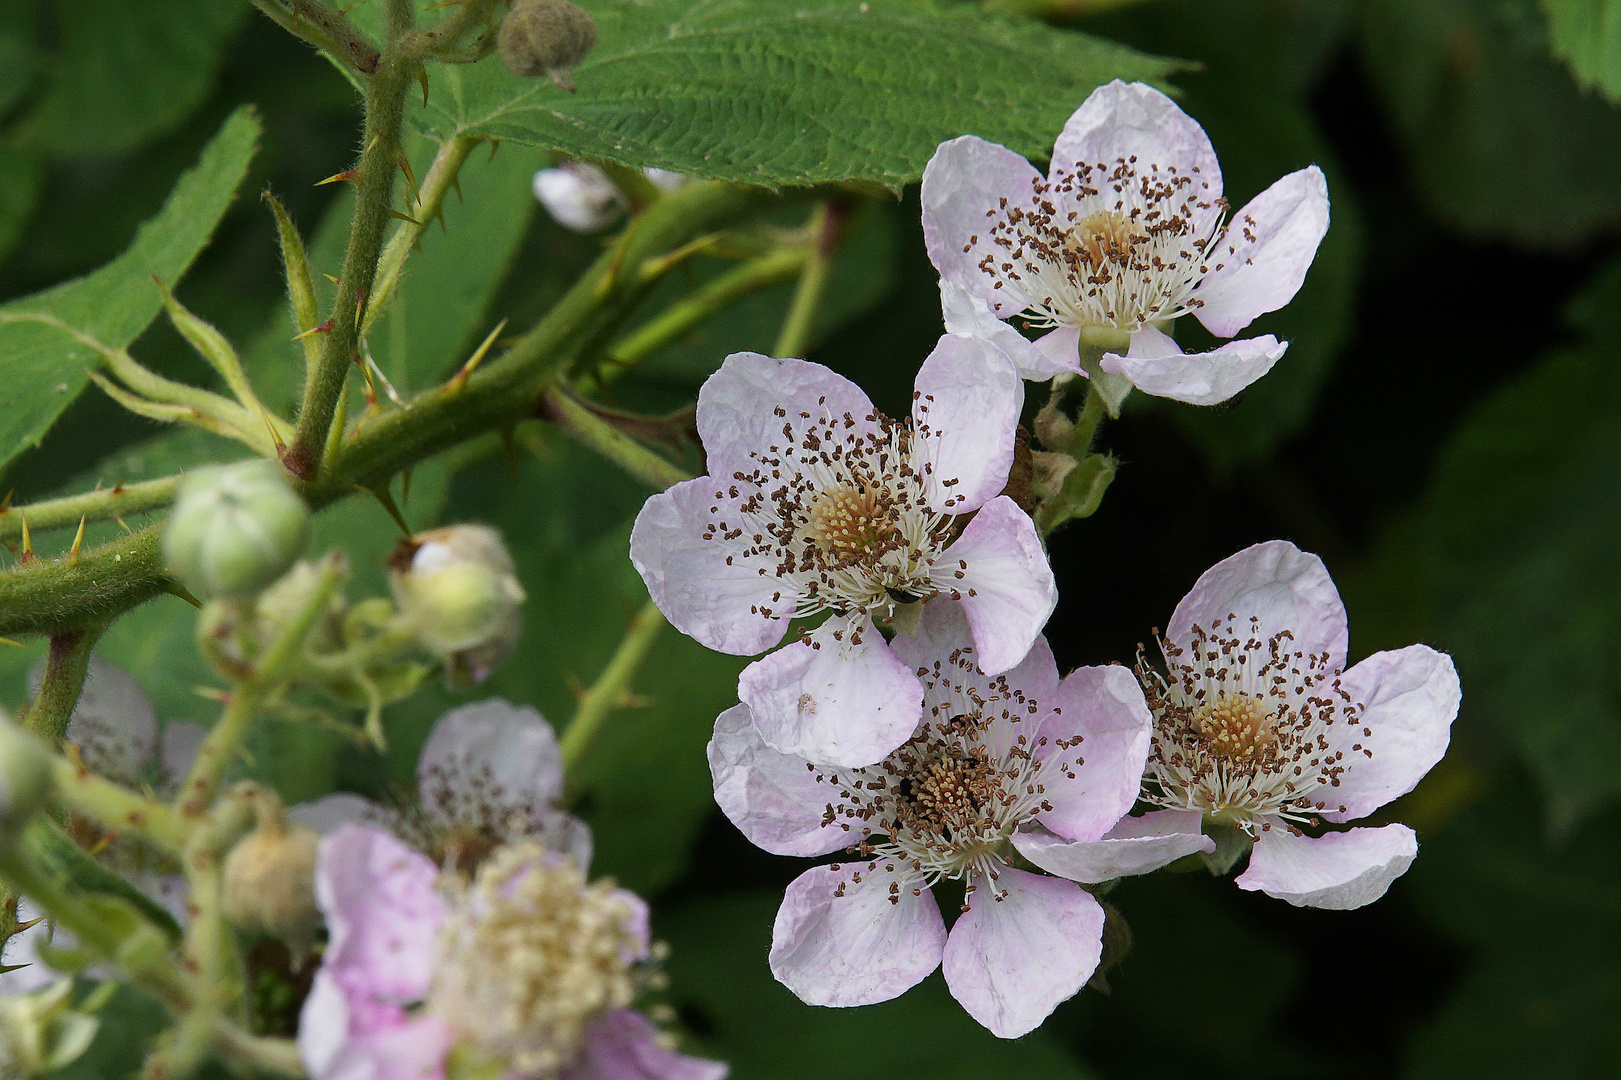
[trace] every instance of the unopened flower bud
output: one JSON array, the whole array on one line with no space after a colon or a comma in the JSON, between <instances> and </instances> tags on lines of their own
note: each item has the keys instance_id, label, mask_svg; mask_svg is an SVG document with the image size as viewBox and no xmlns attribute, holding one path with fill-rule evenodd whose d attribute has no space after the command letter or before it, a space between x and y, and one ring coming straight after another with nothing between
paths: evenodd
<instances>
[{"instance_id":1,"label":"unopened flower bud","mask_svg":"<svg viewBox=\"0 0 1621 1080\"><path fill-rule=\"evenodd\" d=\"M515 75L526 78L546 76L562 89L573 92L575 88L569 74L596 43L597 34L594 20L588 12L568 0L518 0L502 21L498 35L497 48L503 64Z\"/></svg>"},{"instance_id":2,"label":"unopened flower bud","mask_svg":"<svg viewBox=\"0 0 1621 1080\"><path fill-rule=\"evenodd\" d=\"M566 162L556 167L538 171L533 178L533 193L551 216L562 226L576 233L593 233L611 226L625 211L627 202L622 192L599 167L583 162Z\"/></svg>"},{"instance_id":3,"label":"unopened flower bud","mask_svg":"<svg viewBox=\"0 0 1621 1080\"><path fill-rule=\"evenodd\" d=\"M71 979L63 978L32 993L0 995L0 1078L29 1078L46 1075L73 1063L87 1050L99 1027L98 1019L69 1007L74 984Z\"/></svg>"},{"instance_id":4,"label":"unopened flower bud","mask_svg":"<svg viewBox=\"0 0 1621 1080\"><path fill-rule=\"evenodd\" d=\"M163 538L165 559L171 572L191 591L207 597L249 597L282 575L303 550L307 539L309 510L278 464L263 459L197 470L182 483Z\"/></svg>"},{"instance_id":5,"label":"unopened flower bud","mask_svg":"<svg viewBox=\"0 0 1621 1080\"><path fill-rule=\"evenodd\" d=\"M267 934L285 942L299 964L309 948L321 919L314 891L314 876L320 836L309 828L289 822L280 800L270 791L256 787L251 790L258 817L256 828L234 846L224 862L222 908L226 919L242 929Z\"/></svg>"},{"instance_id":6,"label":"unopened flower bud","mask_svg":"<svg viewBox=\"0 0 1621 1080\"><path fill-rule=\"evenodd\" d=\"M410 621L424 647L446 659L453 678L480 681L514 646L520 627L520 607L526 596L516 577L512 561L498 530L481 525L455 525L427 532L402 542L390 557L390 583L402 614Z\"/></svg>"},{"instance_id":7,"label":"unopened flower bud","mask_svg":"<svg viewBox=\"0 0 1621 1080\"><path fill-rule=\"evenodd\" d=\"M1077 464L1076 459L1067 453L1036 451L1031 453L1031 486L1034 493L1041 499L1049 499L1056 495L1061 488L1066 477L1073 471Z\"/></svg>"},{"instance_id":8,"label":"unopened flower bud","mask_svg":"<svg viewBox=\"0 0 1621 1080\"><path fill-rule=\"evenodd\" d=\"M1040 409L1034 419L1033 426L1036 436L1043 446L1050 450L1060 451L1067 449L1075 428L1073 420L1049 401Z\"/></svg>"},{"instance_id":9,"label":"unopened flower bud","mask_svg":"<svg viewBox=\"0 0 1621 1080\"><path fill-rule=\"evenodd\" d=\"M44 807L53 790L52 764L47 750L36 737L9 720L0 719L0 843L4 842Z\"/></svg>"},{"instance_id":10,"label":"unopened flower bud","mask_svg":"<svg viewBox=\"0 0 1621 1080\"><path fill-rule=\"evenodd\" d=\"M255 604L257 628L262 640L268 641L278 635L302 613L321 584L323 571L318 565L307 560L301 560L260 594ZM318 612L306 639L308 650L318 653L334 651L341 646L346 603L342 595L335 590L322 611ZM326 559L336 559L339 572L346 577L348 570L347 558L340 552L333 552Z\"/></svg>"}]
</instances>

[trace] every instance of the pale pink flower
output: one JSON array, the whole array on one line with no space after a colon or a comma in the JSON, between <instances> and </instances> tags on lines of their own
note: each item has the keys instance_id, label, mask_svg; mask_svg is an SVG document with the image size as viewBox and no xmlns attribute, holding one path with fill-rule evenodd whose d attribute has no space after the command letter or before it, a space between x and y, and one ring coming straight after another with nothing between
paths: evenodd
<instances>
[{"instance_id":1,"label":"pale pink flower","mask_svg":"<svg viewBox=\"0 0 1621 1080\"><path fill-rule=\"evenodd\" d=\"M291 819L324 834L348 823L364 823L386 829L433 856L455 864L472 864L500 843L531 838L551 851L570 856L583 870L589 866L592 852L591 833L583 821L555 806L564 794L563 766L554 730L536 710L494 698L462 705L438 719L419 755L417 770L418 805L401 809L385 807L350 793L336 793L290 809Z\"/></svg>"},{"instance_id":2,"label":"pale pink flower","mask_svg":"<svg viewBox=\"0 0 1621 1080\"><path fill-rule=\"evenodd\" d=\"M315 891L329 928L329 943L302 1012L297 1041L311 1080L444 1080L452 1056L458 1074L529 1080L720 1080L728 1070L720 1063L680 1055L646 1017L629 1006L650 981L646 907L637 896L601 882L588 886L579 867L528 842L497 850L472 877L442 876L432 862L385 832L351 823L322 838Z\"/></svg>"},{"instance_id":3,"label":"pale pink flower","mask_svg":"<svg viewBox=\"0 0 1621 1080\"><path fill-rule=\"evenodd\" d=\"M924 610L917 638L896 639L895 651L923 682L927 714L914 736L877 765L839 770L774 751L760 740L745 704L720 715L708 751L718 804L752 842L777 855L819 856L844 849L849 859L809 870L789 886L775 922L770 962L776 977L809 1004L852 1007L894 998L943 965L947 986L973 1017L998 1036L1013 1038L1031 1030L1090 979L1100 959L1104 909L1076 882L1013 868L1014 853L1067 845L1075 862L1089 857L1094 865L1071 875L1087 883L1139 872L1211 846L1209 839L1188 833L1185 820L1120 820L1136 801L1152 725L1144 698L1129 671L1120 666L1081 668L1060 681L1052 655L1040 637L1020 665L996 677L979 672L968 627L959 609L939 605ZM966 879L966 905L949 934L929 887L944 879Z\"/></svg>"},{"instance_id":4,"label":"pale pink flower","mask_svg":"<svg viewBox=\"0 0 1621 1080\"><path fill-rule=\"evenodd\" d=\"M1452 659L1422 644L1374 654L1346 670L1347 623L1340 597L1321 560L1284 541L1270 541L1243 550L1206 571L1176 609L1162 641L1168 671L1164 674L1138 666L1155 720L1154 743L1145 778L1144 798L1166 808L1197 813L1213 824L1239 828L1256 839L1248 866L1236 883L1301 906L1347 909L1378 899L1417 856L1416 835L1402 823L1317 833L1322 822L1340 824L1362 818L1413 788L1445 752L1461 695Z\"/></svg>"},{"instance_id":5,"label":"pale pink flower","mask_svg":"<svg viewBox=\"0 0 1621 1080\"><path fill-rule=\"evenodd\" d=\"M857 385L818 364L743 353L730 356L699 393L697 421L710 473L649 498L634 526L630 553L655 602L676 627L715 650L747 656L778 643L790 620L832 612L822 624L744 670L738 688L767 746L846 767L878 761L911 735L921 715L922 685L881 636L873 620L893 618L900 636L920 605L955 601L966 611L980 665L989 673L1003 672L1022 660L1055 606L1057 590L1039 537L1028 515L1002 493L1012 458L1023 384L999 350L947 335L917 373L910 422L882 417Z\"/></svg>"},{"instance_id":6,"label":"pale pink flower","mask_svg":"<svg viewBox=\"0 0 1621 1080\"><path fill-rule=\"evenodd\" d=\"M1266 373L1287 348L1270 335L1228 342L1207 353L1186 356L1165 331L1170 321L1191 313L1216 336L1230 339L1258 316L1287 304L1300 287L1330 220L1325 181L1315 165L1284 176L1227 221L1220 169L1206 133L1164 94L1144 84L1115 81L1094 91L1066 124L1055 145L1045 179L1021 155L971 135L942 143L927 167L922 182L923 223L928 252L940 275L948 331L997 343L1031 380L1080 370L1077 347L1083 329L1092 327L1129 334L1129 349L1103 355L1101 369L1153 395L1209 406L1227 399ZM1052 328L1033 344L1000 321L1021 315L1033 326ZM1106 378L1105 395L1113 408L1130 386Z\"/></svg>"}]
</instances>

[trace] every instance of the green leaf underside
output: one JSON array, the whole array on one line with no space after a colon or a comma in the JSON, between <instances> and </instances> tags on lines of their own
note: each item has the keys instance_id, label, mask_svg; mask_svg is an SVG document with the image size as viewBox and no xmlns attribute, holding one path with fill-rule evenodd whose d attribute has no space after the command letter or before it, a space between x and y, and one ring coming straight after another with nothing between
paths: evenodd
<instances>
[{"instance_id":1,"label":"green leaf underside","mask_svg":"<svg viewBox=\"0 0 1621 1080\"><path fill-rule=\"evenodd\" d=\"M989 18L963 6L941 9L907 0L790 3L785 0L594 0L585 4L598 21L599 43L572 74L579 91L571 95L545 80L513 77L494 56L472 66L436 67L427 108L414 98L413 121L443 138L464 130L541 146L569 155L772 187L861 180L894 189L917 179L939 142L973 133L1032 157L1046 157L1064 121L1095 87L1112 79L1156 80L1176 69L1175 63L1070 31ZM379 20L381 4L371 3L365 16Z\"/></svg>"},{"instance_id":2,"label":"green leaf underside","mask_svg":"<svg viewBox=\"0 0 1621 1080\"><path fill-rule=\"evenodd\" d=\"M1568 64L1580 85L1596 89L1613 103L1621 104L1621 0L1541 0L1541 6L1548 20L1550 42L1553 52Z\"/></svg>"},{"instance_id":3,"label":"green leaf underside","mask_svg":"<svg viewBox=\"0 0 1621 1080\"><path fill-rule=\"evenodd\" d=\"M138 337L161 309L161 295L152 277L172 285L189 267L230 205L257 146L261 123L250 107L234 112L202 154L196 166L182 175L162 210L142 226L131 246L117 259L89 275L0 307L0 315L39 314L54 318L114 348L125 347ZM0 467L38 441L88 382L87 370L100 364L99 354L51 325L21 321L0 324L0 361L4 366L8 396L6 408L0 411Z\"/></svg>"}]
</instances>

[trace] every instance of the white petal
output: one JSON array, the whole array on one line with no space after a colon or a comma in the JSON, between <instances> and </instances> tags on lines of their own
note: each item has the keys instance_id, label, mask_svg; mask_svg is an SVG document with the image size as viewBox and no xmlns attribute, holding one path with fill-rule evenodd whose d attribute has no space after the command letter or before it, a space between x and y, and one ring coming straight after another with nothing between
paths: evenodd
<instances>
[{"instance_id":1,"label":"white petal","mask_svg":"<svg viewBox=\"0 0 1621 1080\"><path fill-rule=\"evenodd\" d=\"M1144 393L1196 405L1214 405L1226 401L1265 375L1289 347L1270 335L1228 342L1206 353L1183 354L1170 339L1151 326L1133 335L1133 344L1126 357L1109 352L1100 360L1103 371L1125 378ZM1177 351L1151 355L1166 346ZM1139 352L1139 343L1147 341Z\"/></svg>"},{"instance_id":2,"label":"white petal","mask_svg":"<svg viewBox=\"0 0 1621 1080\"><path fill-rule=\"evenodd\" d=\"M922 222L928 255L943 279L953 281L990 305L992 311L1004 319L1029 307L1028 298L1013 285L995 288L995 279L979 267L986 256L999 260L1005 251L991 241L989 214L1004 201L1023 208L1032 205L1040 175L1021 155L975 136L967 135L940 144L926 167L921 186Z\"/></svg>"},{"instance_id":3,"label":"white petal","mask_svg":"<svg viewBox=\"0 0 1621 1080\"><path fill-rule=\"evenodd\" d=\"M577 233L592 233L606 228L622 215L626 207L625 198L613 181L597 166L581 162L568 162L556 168L540 170L535 175L532 183L534 194L551 216L564 227Z\"/></svg>"},{"instance_id":4,"label":"white petal","mask_svg":"<svg viewBox=\"0 0 1621 1080\"><path fill-rule=\"evenodd\" d=\"M839 787L817 778L827 772L810 766L803 758L780 753L763 744L747 706L739 704L719 715L707 749L716 802L725 814L751 842L772 854L806 856L823 855L861 840L861 823L823 823L827 807L838 799Z\"/></svg>"},{"instance_id":5,"label":"white petal","mask_svg":"<svg viewBox=\"0 0 1621 1080\"><path fill-rule=\"evenodd\" d=\"M298 804L288 808L289 820L322 834L333 832L344 825L359 824L374 826L397 836L399 831L397 817L393 811L359 795L346 792L336 792L307 803Z\"/></svg>"},{"instance_id":6,"label":"white petal","mask_svg":"<svg viewBox=\"0 0 1621 1080\"><path fill-rule=\"evenodd\" d=\"M875 413L869 398L857 385L820 364L797 359L777 359L747 352L731 354L703 384L698 397L696 421L711 476L727 481L735 471L750 472L759 463L749 455L766 453L769 448L797 445L809 424L831 417L842 420L847 415L858 430L875 429L867 418Z\"/></svg>"},{"instance_id":7,"label":"white petal","mask_svg":"<svg viewBox=\"0 0 1621 1080\"><path fill-rule=\"evenodd\" d=\"M121 668L92 653L78 700L72 711L65 738L77 747L87 767L98 775L137 787L156 747L158 738L155 708L133 678ZM30 669L27 680L30 697L37 695L46 669L43 659Z\"/></svg>"},{"instance_id":8,"label":"white petal","mask_svg":"<svg viewBox=\"0 0 1621 1080\"><path fill-rule=\"evenodd\" d=\"M1056 606L1057 593L1052 571L1032 519L1008 496L999 496L981 508L954 543L937 558L931 575L935 585L962 604L972 631L978 665L986 674L998 674L1015 666L1026 656Z\"/></svg>"},{"instance_id":9,"label":"white petal","mask_svg":"<svg viewBox=\"0 0 1621 1080\"><path fill-rule=\"evenodd\" d=\"M1134 159L1138 176L1149 174L1156 166L1161 173L1173 167L1182 175L1197 176L1204 187L1202 201L1213 203L1222 193L1222 179L1215 152L1204 130L1163 93L1142 83L1126 83L1116 80L1095 90L1066 123L1055 143L1052 160L1054 174L1080 163L1108 168L1123 160ZM1219 210L1212 204L1207 218L1195 223L1195 234L1204 235L1203 225L1214 220Z\"/></svg>"},{"instance_id":10,"label":"white petal","mask_svg":"<svg viewBox=\"0 0 1621 1080\"><path fill-rule=\"evenodd\" d=\"M1206 261L1216 266L1200 283L1193 297L1203 305L1195 309L1198 319L1218 337L1231 337L1257 317L1286 305L1299 290L1329 224L1329 202L1323 172L1314 165L1282 177L1231 218L1225 240Z\"/></svg>"},{"instance_id":11,"label":"white petal","mask_svg":"<svg viewBox=\"0 0 1621 1080\"><path fill-rule=\"evenodd\" d=\"M841 1007L865 1005L892 999L927 977L939 965L947 932L932 894L920 879L886 858L875 863L849 863L815 867L790 883L775 920L769 960L773 976L808 1004Z\"/></svg>"},{"instance_id":12,"label":"white petal","mask_svg":"<svg viewBox=\"0 0 1621 1080\"><path fill-rule=\"evenodd\" d=\"M437 829L461 827L499 835L514 817L526 822L539 820L563 791L563 771L555 731L536 710L495 698L460 706L439 718L420 754L417 770L418 791L429 819Z\"/></svg>"},{"instance_id":13,"label":"white petal","mask_svg":"<svg viewBox=\"0 0 1621 1080\"><path fill-rule=\"evenodd\" d=\"M1459 679L1451 658L1421 644L1398 650L1375 653L1343 673L1340 686L1361 709L1356 726L1340 737L1347 764L1339 786L1325 793L1332 802L1343 804L1344 809L1322 814L1330 821L1341 822L1358 819L1411 790L1443 756L1449 743L1450 727L1457 714L1461 697Z\"/></svg>"},{"instance_id":14,"label":"white petal","mask_svg":"<svg viewBox=\"0 0 1621 1080\"><path fill-rule=\"evenodd\" d=\"M1380 898L1393 880L1406 871L1417 855L1416 834L1405 825L1393 824L1378 828L1357 828L1316 838L1295 834L1279 824L1259 833L1247 871L1235 880L1240 889L1262 892L1296 906L1343 910L1361 907Z\"/></svg>"},{"instance_id":15,"label":"white petal","mask_svg":"<svg viewBox=\"0 0 1621 1080\"><path fill-rule=\"evenodd\" d=\"M1286 629L1293 634L1293 649L1310 654L1328 652L1330 671L1342 668L1347 642L1346 614L1338 593L1321 560L1286 541L1278 540L1252 545L1208 569L1177 607L1167 628L1166 641L1187 649L1192 627L1195 623L1208 630L1215 619L1236 618L1239 632L1247 635L1251 615L1260 618L1258 634L1263 641Z\"/></svg>"},{"instance_id":16,"label":"white petal","mask_svg":"<svg viewBox=\"0 0 1621 1080\"><path fill-rule=\"evenodd\" d=\"M200 725L186 721L170 720L164 724L161 737L160 770L163 784L171 791L177 790L189 774L194 763L196 755L209 731Z\"/></svg>"},{"instance_id":17,"label":"white petal","mask_svg":"<svg viewBox=\"0 0 1621 1080\"><path fill-rule=\"evenodd\" d=\"M1216 850L1213 839L1200 833L1202 814L1198 811L1163 810L1123 819L1098 841L1072 841L1044 829L1014 834L1012 840L1018 851L1038 867L1070 880L1090 884L1151 872L1188 855Z\"/></svg>"},{"instance_id":18,"label":"white petal","mask_svg":"<svg viewBox=\"0 0 1621 1080\"><path fill-rule=\"evenodd\" d=\"M953 927L943 953L943 974L953 995L976 1021L1001 1038L1016 1038L1037 1028L1059 1003L1074 995L1090 978L1101 957L1104 910L1092 896L1073 882L1004 868L995 882L975 874L968 909Z\"/></svg>"},{"instance_id":19,"label":"white petal","mask_svg":"<svg viewBox=\"0 0 1621 1080\"><path fill-rule=\"evenodd\" d=\"M346 973L347 985L363 985L379 998L401 1002L417 1001L426 991L431 980L445 904L437 890L438 868L428 859L382 831L358 825L345 825L320 840L315 887L317 900L327 922L329 941L323 964Z\"/></svg>"},{"instance_id":20,"label":"white petal","mask_svg":"<svg viewBox=\"0 0 1621 1080\"><path fill-rule=\"evenodd\" d=\"M917 374L912 410L914 438L924 464L926 492L931 509L961 515L980 507L1004 490L1014 454L1015 436L1024 399L1023 382L1002 350L976 340L948 335L942 337Z\"/></svg>"},{"instance_id":21,"label":"white petal","mask_svg":"<svg viewBox=\"0 0 1621 1080\"><path fill-rule=\"evenodd\" d=\"M788 621L773 612L791 613L798 598L780 579L729 559L727 546L704 536L707 527L726 520L727 513L710 513L718 505L724 512L733 506L722 482L706 476L683 482L649 498L636 518L630 545L631 560L642 577L652 599L672 625L711 649L736 655L760 653L780 640Z\"/></svg>"},{"instance_id":22,"label":"white petal","mask_svg":"<svg viewBox=\"0 0 1621 1080\"><path fill-rule=\"evenodd\" d=\"M510 841L521 837L531 839L539 843L549 852L554 852L568 857L584 872L589 871L594 851L594 841L589 825L581 819L564 811L550 811L529 822L525 828L509 831L504 837Z\"/></svg>"},{"instance_id":23,"label":"white petal","mask_svg":"<svg viewBox=\"0 0 1621 1080\"><path fill-rule=\"evenodd\" d=\"M1050 357L1024 336L1013 326L997 317L988 301L974 294L955 281L942 277L940 283L944 324L948 333L985 342L1001 350L1013 364L1023 379L1045 382L1058 374L1079 371L1078 355Z\"/></svg>"},{"instance_id":24,"label":"white petal","mask_svg":"<svg viewBox=\"0 0 1621 1080\"><path fill-rule=\"evenodd\" d=\"M1079 668L1063 679L1056 694L1042 703L1051 713L1039 729L1044 744L1035 749L1042 766L1040 775L1049 808L1036 815L1043 825L1066 838L1087 841L1099 839L1133 807L1138 795L1151 742L1153 720L1140 686L1130 669L1118 665Z\"/></svg>"},{"instance_id":25,"label":"white petal","mask_svg":"<svg viewBox=\"0 0 1621 1080\"><path fill-rule=\"evenodd\" d=\"M750 709L763 741L775 750L815 762L855 769L879 761L911 736L921 716L922 684L893 653L867 615L831 617L803 638L748 666L739 678L739 697Z\"/></svg>"}]
</instances>

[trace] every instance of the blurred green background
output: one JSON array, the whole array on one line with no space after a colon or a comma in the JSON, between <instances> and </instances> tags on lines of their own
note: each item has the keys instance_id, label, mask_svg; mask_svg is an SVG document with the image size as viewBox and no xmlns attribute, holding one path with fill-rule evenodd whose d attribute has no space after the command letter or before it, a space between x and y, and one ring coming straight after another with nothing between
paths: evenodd
<instances>
[{"instance_id":1,"label":"blurred green background","mask_svg":"<svg viewBox=\"0 0 1621 1080\"><path fill-rule=\"evenodd\" d=\"M1085 990L1029 1038L1002 1044L967 1020L936 976L895 1003L846 1013L804 1007L770 979L764 960L776 898L804 863L755 852L713 808L702 748L740 665L668 632L634 686L648 704L616 716L578 780L597 836L598 869L649 895L672 953L670 999L684 1028L744 1080L836 1077L1185 1078L1572 1078L1621 1076L1621 312L1621 4L1613 0L1012 0L1002 5L1201 66L1172 76L1184 106L1212 135L1236 206L1285 172L1316 161L1328 174L1334 223L1297 301L1255 325L1293 342L1287 357L1232 408L1201 410L1138 397L1102 440L1124 463L1100 513L1053 538L1062 600L1048 632L1063 666L1128 660L1204 568L1248 543L1282 536L1324 556L1350 608L1353 657L1422 640L1455 655L1466 689L1450 755L1416 791L1386 811L1419 830L1421 858L1381 903L1355 912L1302 911L1199 875L1155 875L1116 890L1136 943L1105 994ZM255 104L265 131L239 198L178 293L246 350L269 399L285 405L296 388L271 218L252 194L267 187L286 202L328 268L341 248L346 194L314 183L348 166L358 134L355 93L328 65L242 4L193 0L0 0L0 301L85 273L117 256L235 106ZM418 470L406 512L414 527L477 518L506 529L531 598L522 650L479 691L534 704L560 723L572 711L571 684L594 678L644 594L625 556L628 525L646 492L539 423L518 429L515 466L487 439ZM431 231L385 334L402 391L440 377L503 317L527 326L602 246L559 229L534 205L527 184L546 153L509 144L471 164L444 232ZM873 200L852 220L814 354L896 409L941 327L913 189ZM90 391L0 481L17 502L239 453L201 436L167 434ZM383 797L406 786L426 727L455 697L439 688L393 709L387 759L338 745L322 733L267 723L255 734L253 767L295 801L341 787ZM618 403L647 410L682 405L728 350L769 349L790 290L786 285L744 302L617 385ZM167 717L209 719L186 606L165 596L118 622L103 651L136 673ZM375 588L395 531L378 505L353 500L322 516L319 543L346 547L358 568L352 596ZM66 1076L124 1076L156 1015L127 995L118 1022ZM160 322L132 350L165 375L206 382L207 371ZM15 705L37 644L4 654L4 702Z\"/></svg>"}]
</instances>

